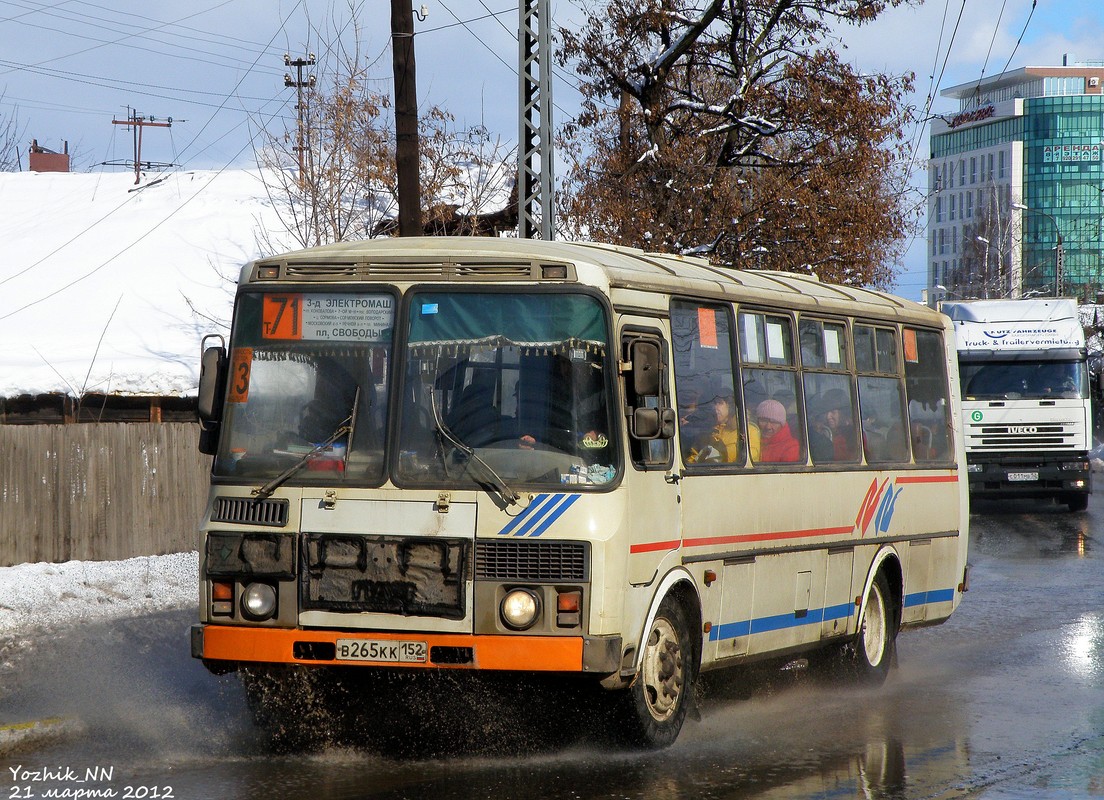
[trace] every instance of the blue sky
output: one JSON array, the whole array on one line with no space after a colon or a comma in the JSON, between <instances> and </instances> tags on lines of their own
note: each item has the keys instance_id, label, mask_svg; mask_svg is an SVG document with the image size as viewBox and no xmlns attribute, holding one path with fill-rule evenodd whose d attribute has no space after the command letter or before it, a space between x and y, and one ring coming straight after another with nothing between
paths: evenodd
<instances>
[{"instance_id":1,"label":"blue sky","mask_svg":"<svg viewBox=\"0 0 1104 800\"><path fill-rule=\"evenodd\" d=\"M349 41L348 3L325 0L199 0L192 4L154 0L138 3L115 0L5 0L0 6L0 93L0 113L16 113L25 138L57 150L65 139L82 167L131 158L132 136L111 120L126 118L128 105L143 115L174 119L172 129L146 128L143 140L143 160L175 162L189 168L215 168L251 162L250 136L258 127L294 119L293 91L284 88L284 52L300 57L317 44L309 38L309 26L342 27ZM963 0L929 0L923 7L895 9L864 29L842 31L848 58L861 68L916 73L918 107L933 93L935 113L950 110L951 102L938 97L938 89L998 73L1005 67L1059 63L1066 52L1081 60L1104 59L1104 25L1097 0L1038 0L1033 12L1029 0ZM509 0L425 0L429 16L415 24L419 99L448 108L462 128L483 127L511 142L517 138L517 10ZM360 5L361 49L376 66L381 91L390 91L389 3L367 0ZM924 283L924 245L914 241L902 262L896 292L917 300ZM558 118L569 114L579 99L566 75L556 70L554 97ZM922 199L927 135L919 130L914 198ZM559 22L573 10L565 1L552 0L553 15Z\"/></svg>"}]
</instances>

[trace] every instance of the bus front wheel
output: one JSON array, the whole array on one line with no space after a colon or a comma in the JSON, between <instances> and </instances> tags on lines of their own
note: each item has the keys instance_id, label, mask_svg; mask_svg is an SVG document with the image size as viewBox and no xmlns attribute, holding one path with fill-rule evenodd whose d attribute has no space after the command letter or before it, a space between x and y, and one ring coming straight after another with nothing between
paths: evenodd
<instances>
[{"instance_id":1,"label":"bus front wheel","mask_svg":"<svg viewBox=\"0 0 1104 800\"><path fill-rule=\"evenodd\" d=\"M668 747L677 738L692 702L697 669L686 611L677 600L669 596L661 603L644 642L641 664L635 679L626 693L628 725L622 732L631 744L654 748Z\"/></svg>"}]
</instances>

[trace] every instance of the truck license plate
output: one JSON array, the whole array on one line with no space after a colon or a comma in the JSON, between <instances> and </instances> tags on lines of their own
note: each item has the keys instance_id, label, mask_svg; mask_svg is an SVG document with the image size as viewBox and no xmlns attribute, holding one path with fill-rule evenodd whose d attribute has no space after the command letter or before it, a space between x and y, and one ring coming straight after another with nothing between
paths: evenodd
<instances>
[{"instance_id":1,"label":"truck license plate","mask_svg":"<svg viewBox=\"0 0 1104 800\"><path fill-rule=\"evenodd\" d=\"M337 639L336 644L338 660L383 662L390 663L425 663L427 659L427 643L422 641L378 640L352 639Z\"/></svg>"},{"instance_id":2,"label":"truck license plate","mask_svg":"<svg viewBox=\"0 0 1104 800\"><path fill-rule=\"evenodd\" d=\"M1012 472L1008 473L1008 480L1011 482L1018 482L1039 481L1039 473L1037 472Z\"/></svg>"}]
</instances>

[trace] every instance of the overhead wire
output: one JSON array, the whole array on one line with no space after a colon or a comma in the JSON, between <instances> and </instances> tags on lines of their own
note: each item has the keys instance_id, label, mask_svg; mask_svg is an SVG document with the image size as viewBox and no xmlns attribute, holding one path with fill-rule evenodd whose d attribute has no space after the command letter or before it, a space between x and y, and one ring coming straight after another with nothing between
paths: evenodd
<instances>
[{"instance_id":1,"label":"overhead wire","mask_svg":"<svg viewBox=\"0 0 1104 800\"><path fill-rule=\"evenodd\" d=\"M89 277L148 236L155 230L170 219L204 190L216 178L220 175L248 148L252 146L252 141L248 140L237 152L228 163L218 170L213 178L195 194L175 209L160 222L103 263L57 290L0 317L2 320L48 299ZM125 200L102 217L44 256L21 270L0 280L0 286L30 271L93 229L127 205L137 195L129 195ZM302 5L303 0L298 0L270 41L274 41L279 32L285 27L292 14ZM185 148L183 152L190 148L214 118L213 113L212 116ZM263 50L255 59L254 64L264 55ZM247 73L240 78L238 85L245 79Z\"/></svg>"}]
</instances>

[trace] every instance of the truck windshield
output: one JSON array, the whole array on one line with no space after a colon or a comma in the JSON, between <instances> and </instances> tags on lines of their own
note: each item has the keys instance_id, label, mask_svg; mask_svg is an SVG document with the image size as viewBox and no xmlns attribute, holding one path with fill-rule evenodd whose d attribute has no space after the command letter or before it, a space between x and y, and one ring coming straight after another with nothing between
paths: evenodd
<instances>
[{"instance_id":1,"label":"truck windshield","mask_svg":"<svg viewBox=\"0 0 1104 800\"><path fill-rule=\"evenodd\" d=\"M306 483L380 482L385 472L383 450L395 299L387 293L246 293L238 299L231 348L228 394L219 449L212 468L216 476L265 481L273 479L306 458L289 482Z\"/></svg>"},{"instance_id":2,"label":"truck windshield","mask_svg":"<svg viewBox=\"0 0 1104 800\"><path fill-rule=\"evenodd\" d=\"M423 292L412 297L400 410L397 479L406 485L490 485L503 495L520 485L596 487L613 481L617 471L617 449L613 443L608 395L612 380L606 313L600 302L591 296L556 293L466 293Z\"/></svg>"},{"instance_id":3,"label":"truck windshield","mask_svg":"<svg viewBox=\"0 0 1104 800\"><path fill-rule=\"evenodd\" d=\"M1078 361L986 361L982 362L964 362L959 365L963 397L968 400L1052 399L1077 399L1087 397L1088 382L1085 363Z\"/></svg>"}]
</instances>

